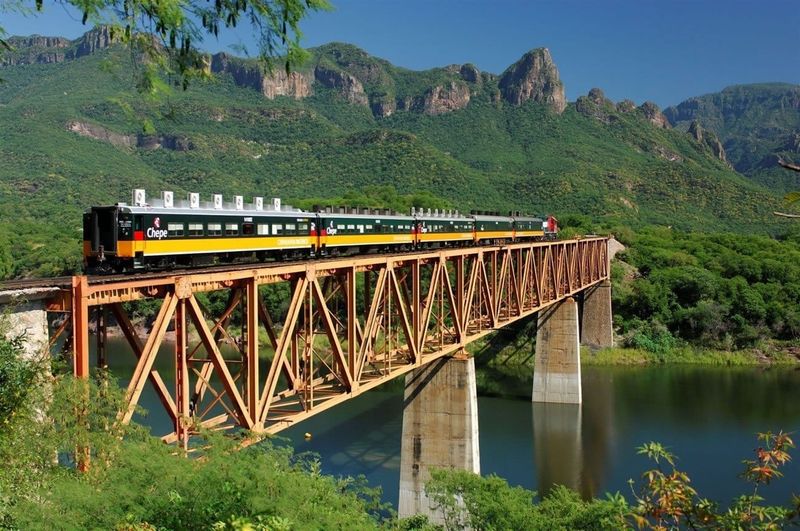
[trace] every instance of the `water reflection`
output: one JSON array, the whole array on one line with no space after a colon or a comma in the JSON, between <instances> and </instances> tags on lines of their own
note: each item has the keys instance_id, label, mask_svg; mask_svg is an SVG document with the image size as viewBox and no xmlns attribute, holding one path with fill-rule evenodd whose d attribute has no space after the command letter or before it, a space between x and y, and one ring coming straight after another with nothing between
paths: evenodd
<instances>
[{"instance_id":1,"label":"water reflection","mask_svg":"<svg viewBox=\"0 0 800 531\"><path fill-rule=\"evenodd\" d=\"M583 493L582 484L583 453L581 424L582 420L582 408L580 404L558 404L534 402L532 406L533 418L534 457L538 474L537 483L542 486L542 494L546 494L553 485L564 485Z\"/></svg>"}]
</instances>

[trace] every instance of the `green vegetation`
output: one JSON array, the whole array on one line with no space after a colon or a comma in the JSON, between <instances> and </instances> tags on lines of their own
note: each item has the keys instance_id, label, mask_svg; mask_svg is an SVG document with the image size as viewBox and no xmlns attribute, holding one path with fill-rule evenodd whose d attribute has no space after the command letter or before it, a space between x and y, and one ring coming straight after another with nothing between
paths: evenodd
<instances>
[{"instance_id":1,"label":"green vegetation","mask_svg":"<svg viewBox=\"0 0 800 531\"><path fill-rule=\"evenodd\" d=\"M379 490L367 488L363 479L336 479L320 474L320 463L311 455L294 455L289 449L268 441L239 450L238 441L211 434L193 448L192 458L184 458L137 426L125 427L116 423L115 414L122 402L114 382L81 382L59 372L52 382L40 377L43 373L39 364L21 360L20 341L0 339L0 426L0 457L4 464L0 472L0 529L249 529L304 529L368 529L388 525L381 516L390 514L379 502ZM91 448L91 462L88 473L77 472L72 459L76 448Z\"/></svg>"},{"instance_id":2,"label":"green vegetation","mask_svg":"<svg viewBox=\"0 0 800 531\"><path fill-rule=\"evenodd\" d=\"M705 128L714 131L724 144L727 158L736 170L748 176L754 181L780 193L784 193L796 187L794 176L776 165L778 156L797 161L800 154L797 132L800 128L800 114L797 110L797 103L800 92L800 86L783 83L762 83L731 86L719 92L693 98L665 110L665 114L677 128L685 130L691 122L696 120Z\"/></svg>"},{"instance_id":3,"label":"green vegetation","mask_svg":"<svg viewBox=\"0 0 800 531\"><path fill-rule=\"evenodd\" d=\"M119 425L114 418L122 403L121 393L106 374L99 373L96 381L78 381L56 369L54 379L44 378L45 364L21 358L22 338L7 340L0 334L0 457L5 465L0 470L0 530L33 528L147 530L163 529L276 530L307 529L355 529L440 530L421 515L398 520L390 508L379 502L380 490L368 487L362 479L322 476L319 461L308 455L297 455L269 440L241 449L239 441L210 433L192 446L190 456L149 436L142 427ZM557 529L684 529L777 529L797 521L798 507L765 506L758 494L759 487L779 478L795 444L787 434L762 434L756 459L744 461L743 477L753 485L752 493L737 498L726 510L698 495L686 474L676 468L674 455L657 443L647 443L638 450L652 459L657 468L643 472L640 482L632 482L633 503L617 492L602 499L582 500L578 494L560 486L541 497L495 476L482 477L462 471L434 470L427 489L435 506L445 515L445 529ZM79 472L75 465L76 449L90 449L89 471Z\"/></svg>"},{"instance_id":4,"label":"green vegetation","mask_svg":"<svg viewBox=\"0 0 800 531\"><path fill-rule=\"evenodd\" d=\"M651 228L641 231L629 240L630 248L618 256L624 263L613 264L615 323L623 335L625 345L664 355L682 344L711 349L730 350L757 346L762 339L793 340L800 334L800 241L794 233L780 240L763 236L722 233L703 234Z\"/></svg>"},{"instance_id":5,"label":"green vegetation","mask_svg":"<svg viewBox=\"0 0 800 531\"><path fill-rule=\"evenodd\" d=\"M799 361L794 354L786 350L784 345L778 344L767 344L761 349L756 348L730 351L722 350L704 349L688 346L678 346L664 352L659 352L638 348L617 348L603 349L590 354L586 352L581 359L582 365L644 365L664 363L675 364L689 364L715 366L747 366L769 364L795 364Z\"/></svg>"},{"instance_id":6,"label":"green vegetation","mask_svg":"<svg viewBox=\"0 0 800 531\"><path fill-rule=\"evenodd\" d=\"M466 471L446 470L434 470L426 488L433 502L445 515L445 528L449 530L472 528L486 530L535 530L568 529L572 530L595 529L619 529L624 526L624 515L628 508L625 498L618 495L610 496L604 500L583 501L577 493L564 487L556 487L538 501L536 492L518 487L512 487L503 479L494 475L482 477Z\"/></svg>"},{"instance_id":7,"label":"green vegetation","mask_svg":"<svg viewBox=\"0 0 800 531\"><path fill-rule=\"evenodd\" d=\"M80 213L90 205L128 201L132 188L146 188L151 195L170 188L181 198L186 192L279 196L296 205L356 202L366 206L423 206L555 214L561 219L580 214L607 225L641 226L654 223L677 228L775 233L781 224L770 213L781 205L777 196L741 177L683 131L656 128L640 112L606 109L603 121L570 105L561 116L531 101L517 108L497 99L497 79L479 74L480 82L469 82L470 104L460 110L432 116L416 110L397 110L389 117L374 116L369 106L346 102L340 91L313 83L313 94L303 100L280 96L271 101L252 88L237 86L231 73L193 82L188 90L153 99L136 92L136 72L130 53L112 46L64 63L4 66L0 93L0 243L0 274L5 277L53 275L77 270L80 265ZM405 71L347 44L331 44L311 50L311 59L299 71L309 73L317 64L358 77L370 102L423 97L432 87L464 82L457 69L445 68L422 72ZM78 135L72 128L101 139Z\"/></svg>"}]
</instances>

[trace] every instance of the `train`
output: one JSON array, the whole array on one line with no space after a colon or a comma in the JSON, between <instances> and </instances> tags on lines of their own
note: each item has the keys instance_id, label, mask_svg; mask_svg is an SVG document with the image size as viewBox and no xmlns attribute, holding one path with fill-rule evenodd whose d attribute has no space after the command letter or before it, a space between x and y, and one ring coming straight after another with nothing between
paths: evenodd
<instances>
[{"instance_id":1,"label":"train","mask_svg":"<svg viewBox=\"0 0 800 531\"><path fill-rule=\"evenodd\" d=\"M484 245L555 238L559 229L554 216L544 218L512 212L505 216L497 212L473 211L468 215L450 210L412 209L411 214L405 215L386 209L337 207L316 207L308 211L281 204L279 197L265 203L263 197L254 197L251 203L245 203L243 196L234 196L233 202L224 202L222 194L214 194L211 201L201 202L199 194L190 192L186 200L175 201L173 192L162 192L160 198L149 199L143 189L133 191L133 204L121 203L91 207L83 214L83 246L84 270L89 274L124 273L194 267L237 262L304 259L385 251L406 251L448 247Z\"/></svg>"}]
</instances>

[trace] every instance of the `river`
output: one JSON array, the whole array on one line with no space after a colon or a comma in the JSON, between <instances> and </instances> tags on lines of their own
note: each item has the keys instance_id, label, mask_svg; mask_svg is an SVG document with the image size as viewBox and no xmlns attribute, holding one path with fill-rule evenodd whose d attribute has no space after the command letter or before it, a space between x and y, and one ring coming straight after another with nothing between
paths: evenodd
<instances>
[{"instance_id":1,"label":"river","mask_svg":"<svg viewBox=\"0 0 800 531\"><path fill-rule=\"evenodd\" d=\"M650 367L605 367L587 366L583 368L583 406L534 404L525 399L479 396L480 457L482 474L499 474L513 484L544 492L554 484L567 484L586 497L619 491L631 499L628 479L638 479L651 464L635 450L647 441L660 441L678 456L677 466L688 473L701 496L726 504L737 495L749 492L749 486L738 476L743 469L742 460L753 458L757 432L782 430L792 432L800 444L800 368L660 366ZM312 451L320 455L323 472L335 475L365 475L371 486L382 486L384 500L396 505L398 493L402 419L402 382L395 381L347 402L284 431L279 435L298 452ZM800 494L800 454L784 469L785 476L759 491L771 503L788 505L792 492ZM153 412L140 420L159 435L172 430L151 387L147 385L140 404ZM112 338L109 345L111 370L129 375L134 360L124 342ZM155 363L166 379L172 370L169 344Z\"/></svg>"}]
</instances>

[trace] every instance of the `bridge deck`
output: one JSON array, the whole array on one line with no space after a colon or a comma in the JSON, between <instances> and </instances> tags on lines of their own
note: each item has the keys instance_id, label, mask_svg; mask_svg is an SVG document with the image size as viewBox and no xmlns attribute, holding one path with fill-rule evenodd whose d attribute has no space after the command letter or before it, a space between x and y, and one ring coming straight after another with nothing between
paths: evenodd
<instances>
[{"instance_id":1,"label":"bridge deck","mask_svg":"<svg viewBox=\"0 0 800 531\"><path fill-rule=\"evenodd\" d=\"M175 428L164 440L186 442L200 428L242 427L258 432L276 432L445 355L465 355L466 344L609 278L609 258L606 238L431 250L401 254L379 254L290 263L240 265L223 269L159 273L145 276L72 277L70 289L63 289L49 301L48 309L72 314L57 333L69 332L76 376L89 377L89 321L95 321L98 365L106 364L105 331L110 319L120 327L138 360L130 381L121 418L128 422L148 380L154 387ZM141 338L122 303L155 298L162 301L151 331ZM169 328L174 328L175 385L169 388L153 364ZM214 315L203 305L201 293L224 291L227 295L226 308ZM281 297L286 298L285 305L266 304Z\"/></svg>"}]
</instances>

